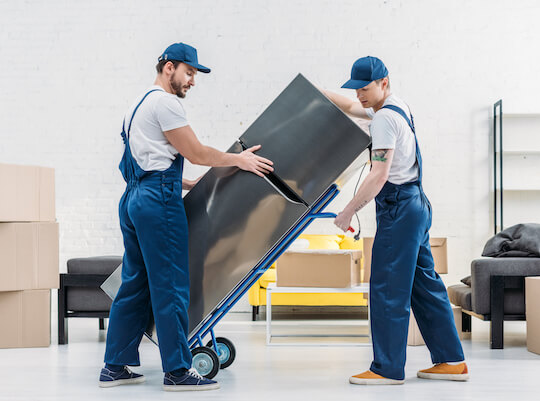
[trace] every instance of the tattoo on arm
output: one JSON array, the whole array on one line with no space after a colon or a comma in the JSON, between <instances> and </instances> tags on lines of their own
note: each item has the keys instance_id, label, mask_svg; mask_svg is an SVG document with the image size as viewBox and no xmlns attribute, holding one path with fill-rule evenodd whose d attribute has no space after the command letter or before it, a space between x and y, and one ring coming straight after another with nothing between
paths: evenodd
<instances>
[{"instance_id":1,"label":"tattoo on arm","mask_svg":"<svg viewBox=\"0 0 540 401\"><path fill-rule=\"evenodd\" d=\"M388 149L380 149L378 150L374 150L372 153L372 161L386 162L387 160L386 155L388 151Z\"/></svg>"},{"instance_id":2,"label":"tattoo on arm","mask_svg":"<svg viewBox=\"0 0 540 401\"><path fill-rule=\"evenodd\" d=\"M368 204L368 201L363 201L355 210L355 212L357 212L361 210L362 208Z\"/></svg>"}]
</instances>

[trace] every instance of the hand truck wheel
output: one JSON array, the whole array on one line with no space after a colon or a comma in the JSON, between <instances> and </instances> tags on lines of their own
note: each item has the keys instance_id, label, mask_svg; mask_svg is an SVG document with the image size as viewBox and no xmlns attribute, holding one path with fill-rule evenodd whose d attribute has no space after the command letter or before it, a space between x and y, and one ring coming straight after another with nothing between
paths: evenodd
<instances>
[{"instance_id":1,"label":"hand truck wheel","mask_svg":"<svg viewBox=\"0 0 540 401\"><path fill-rule=\"evenodd\" d=\"M198 347L191 350L192 356L192 367L202 376L206 378L211 379L215 377L219 371L220 365L219 359L217 354L212 348L206 347Z\"/></svg>"},{"instance_id":2,"label":"hand truck wheel","mask_svg":"<svg viewBox=\"0 0 540 401\"><path fill-rule=\"evenodd\" d=\"M216 337L217 350L217 354L219 359L221 369L224 369L228 367L234 362L236 355L236 351L234 346L232 342L228 339L224 337ZM213 348L213 344L211 340L207 343L207 347L214 349Z\"/></svg>"}]
</instances>

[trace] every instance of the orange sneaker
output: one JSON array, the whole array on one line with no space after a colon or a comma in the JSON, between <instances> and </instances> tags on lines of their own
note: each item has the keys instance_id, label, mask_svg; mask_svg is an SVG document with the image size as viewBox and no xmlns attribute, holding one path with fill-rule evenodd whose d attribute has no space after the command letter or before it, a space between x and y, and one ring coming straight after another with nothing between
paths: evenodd
<instances>
[{"instance_id":1,"label":"orange sneaker","mask_svg":"<svg viewBox=\"0 0 540 401\"><path fill-rule=\"evenodd\" d=\"M375 373L369 370L367 371L350 377L349 381L351 384L368 385L392 385L403 384L405 380L398 380L386 378Z\"/></svg>"},{"instance_id":2,"label":"orange sneaker","mask_svg":"<svg viewBox=\"0 0 540 401\"><path fill-rule=\"evenodd\" d=\"M455 365L451 365L446 363L437 364L431 368L423 370L417 371L417 377L425 379L443 380L460 381L467 381L469 378L468 369L466 364L467 363L463 362Z\"/></svg>"}]
</instances>

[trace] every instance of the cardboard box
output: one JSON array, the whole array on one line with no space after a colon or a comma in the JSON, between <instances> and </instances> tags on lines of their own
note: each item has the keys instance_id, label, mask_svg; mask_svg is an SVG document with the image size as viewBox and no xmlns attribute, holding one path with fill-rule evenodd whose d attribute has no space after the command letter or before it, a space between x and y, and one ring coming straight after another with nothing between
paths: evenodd
<instances>
[{"instance_id":1,"label":"cardboard box","mask_svg":"<svg viewBox=\"0 0 540 401\"><path fill-rule=\"evenodd\" d=\"M431 249L435 264L435 271L440 274L447 274L448 272L447 242L447 238L430 238L430 243Z\"/></svg>"},{"instance_id":2,"label":"cardboard box","mask_svg":"<svg viewBox=\"0 0 540 401\"><path fill-rule=\"evenodd\" d=\"M525 277L525 290L527 338L527 347L528 351L538 354L540 354L540 277Z\"/></svg>"},{"instance_id":3,"label":"cardboard box","mask_svg":"<svg viewBox=\"0 0 540 401\"><path fill-rule=\"evenodd\" d=\"M425 345L425 343L415 318L411 309L408 334L407 345L417 346L418 345ZM461 308L453 306L452 308L456 327L460 340L471 338L471 332L462 332L462 321Z\"/></svg>"},{"instance_id":4,"label":"cardboard box","mask_svg":"<svg viewBox=\"0 0 540 401\"><path fill-rule=\"evenodd\" d=\"M363 269L370 272L371 268L372 253L372 249L374 240L374 237L366 237L362 239L363 241Z\"/></svg>"},{"instance_id":5,"label":"cardboard box","mask_svg":"<svg viewBox=\"0 0 540 401\"><path fill-rule=\"evenodd\" d=\"M4 164L0 164L0 188L2 195L0 198L0 222L26 222L55 221L55 184L54 169L42 167Z\"/></svg>"},{"instance_id":6,"label":"cardboard box","mask_svg":"<svg viewBox=\"0 0 540 401\"><path fill-rule=\"evenodd\" d=\"M359 250L300 250L286 252L278 259L276 270L277 277L276 284L279 287L311 287L344 288L355 286L362 282L361 259L363 253Z\"/></svg>"},{"instance_id":7,"label":"cardboard box","mask_svg":"<svg viewBox=\"0 0 540 401\"><path fill-rule=\"evenodd\" d=\"M0 293L0 319L2 322L2 329L0 332L0 348L37 347L48 347L50 343L51 319L50 290L32 290L28 291L22 291L4 292Z\"/></svg>"},{"instance_id":8,"label":"cardboard box","mask_svg":"<svg viewBox=\"0 0 540 401\"><path fill-rule=\"evenodd\" d=\"M57 223L0 223L0 291L9 291L58 288L59 284L59 229Z\"/></svg>"},{"instance_id":9,"label":"cardboard box","mask_svg":"<svg viewBox=\"0 0 540 401\"><path fill-rule=\"evenodd\" d=\"M430 244L435 264L435 271L440 274L448 274L447 244L447 238L430 238ZM370 269L371 265L371 260L372 250L374 238L372 237L363 237L364 260L364 264L365 268Z\"/></svg>"}]
</instances>

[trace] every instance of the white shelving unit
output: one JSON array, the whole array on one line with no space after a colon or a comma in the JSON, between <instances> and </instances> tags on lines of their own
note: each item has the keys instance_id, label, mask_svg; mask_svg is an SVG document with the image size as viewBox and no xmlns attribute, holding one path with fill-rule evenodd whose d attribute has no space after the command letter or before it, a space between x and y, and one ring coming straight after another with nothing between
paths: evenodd
<instances>
[{"instance_id":1,"label":"white shelving unit","mask_svg":"<svg viewBox=\"0 0 540 401\"><path fill-rule=\"evenodd\" d=\"M494 204L494 229L495 233L507 227L520 223L540 222L540 113L502 113L502 99L494 104L493 119L493 132Z\"/></svg>"}]
</instances>

